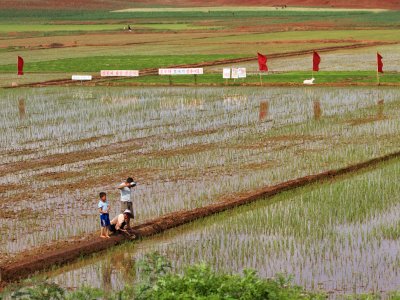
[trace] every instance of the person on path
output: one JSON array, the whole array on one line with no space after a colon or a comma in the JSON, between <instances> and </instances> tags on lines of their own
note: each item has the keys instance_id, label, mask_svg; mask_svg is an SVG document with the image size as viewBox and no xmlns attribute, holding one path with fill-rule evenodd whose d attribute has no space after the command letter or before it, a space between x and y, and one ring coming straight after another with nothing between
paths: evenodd
<instances>
[{"instance_id":1,"label":"person on path","mask_svg":"<svg viewBox=\"0 0 400 300\"><path fill-rule=\"evenodd\" d=\"M120 199L121 203L122 211L124 211L127 209L133 212L132 198L132 194L133 188L137 185L131 177L128 177L127 180L119 185L118 188L120 191L120 195L121 195Z\"/></svg>"},{"instance_id":2,"label":"person on path","mask_svg":"<svg viewBox=\"0 0 400 300\"><path fill-rule=\"evenodd\" d=\"M133 216L130 210L128 209L127 208L124 212L118 215L112 219L110 223L110 227L109 227L111 232L116 232L119 230L126 232L127 232L127 229L130 229L130 220Z\"/></svg>"},{"instance_id":3,"label":"person on path","mask_svg":"<svg viewBox=\"0 0 400 300\"><path fill-rule=\"evenodd\" d=\"M100 237L103 238L110 238L108 228L110 225L109 214L110 206L107 200L106 193L104 192L99 193L100 200L98 204L98 207L100 215L101 232Z\"/></svg>"}]
</instances>

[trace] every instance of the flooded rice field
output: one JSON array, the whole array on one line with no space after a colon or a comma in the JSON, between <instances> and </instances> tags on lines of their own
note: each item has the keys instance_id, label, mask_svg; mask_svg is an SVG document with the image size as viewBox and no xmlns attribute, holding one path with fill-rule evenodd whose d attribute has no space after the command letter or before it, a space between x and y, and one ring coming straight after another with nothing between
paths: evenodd
<instances>
[{"instance_id":1,"label":"flooded rice field","mask_svg":"<svg viewBox=\"0 0 400 300\"><path fill-rule=\"evenodd\" d=\"M138 186L134 194L134 205L138 222L170 212L197 207L225 199L235 194L310 174L341 167L398 150L400 143L400 90L393 88L202 88L60 88L1 90L0 135L0 263L18 253L54 241L72 238L96 231L99 227L96 207L98 192L103 191L108 193L113 215L120 211L118 184L129 175L136 179Z\"/></svg>"},{"instance_id":2,"label":"flooded rice field","mask_svg":"<svg viewBox=\"0 0 400 300\"><path fill-rule=\"evenodd\" d=\"M69 288L74 288L85 285L112 290L122 289L127 284L134 285L140 274L135 263L147 253L156 251L168 257L176 270L180 271L187 266L204 262L221 271L236 273L248 268L255 269L262 277L273 277L280 273L293 275L295 283L312 290L324 290L336 297L341 294L362 293L387 293L399 288L400 280L399 266L400 258L400 191L397 186L400 170L400 160L397 159L373 169L327 183L312 186L281 194L271 199L265 200L192 223L140 242L126 244L110 251L60 269L55 272L47 274L50 280Z\"/></svg>"}]
</instances>

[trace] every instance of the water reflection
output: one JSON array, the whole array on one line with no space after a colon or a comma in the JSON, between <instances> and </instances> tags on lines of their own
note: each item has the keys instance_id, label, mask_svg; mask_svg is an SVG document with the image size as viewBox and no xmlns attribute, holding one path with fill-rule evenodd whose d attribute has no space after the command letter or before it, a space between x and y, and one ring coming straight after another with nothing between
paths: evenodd
<instances>
[{"instance_id":1,"label":"water reflection","mask_svg":"<svg viewBox=\"0 0 400 300\"><path fill-rule=\"evenodd\" d=\"M379 119L383 119L384 117L384 100L382 99L378 101L377 106L377 118Z\"/></svg>"},{"instance_id":2,"label":"water reflection","mask_svg":"<svg viewBox=\"0 0 400 300\"><path fill-rule=\"evenodd\" d=\"M135 261L134 258L132 258L130 254L125 252L121 253L116 253L111 257L110 264L121 273L124 274L125 279L128 281L133 281L136 277Z\"/></svg>"},{"instance_id":3,"label":"water reflection","mask_svg":"<svg viewBox=\"0 0 400 300\"><path fill-rule=\"evenodd\" d=\"M266 119L268 115L269 109L269 102L267 101L262 101L261 103L260 101L259 114L259 121L262 121Z\"/></svg>"},{"instance_id":4,"label":"water reflection","mask_svg":"<svg viewBox=\"0 0 400 300\"><path fill-rule=\"evenodd\" d=\"M102 286L103 290L107 293L111 293L115 289L117 285L112 281L114 277L121 278L122 282L120 283L131 284L136 281L136 275L135 260L131 256L131 254L124 251L120 252L114 252L109 259L104 260L101 265L101 276ZM114 279L115 280L119 279Z\"/></svg>"},{"instance_id":5,"label":"water reflection","mask_svg":"<svg viewBox=\"0 0 400 300\"><path fill-rule=\"evenodd\" d=\"M239 95L235 94L233 95L229 95L224 97L223 101L224 105L231 106L241 106L245 103L247 102L247 97L243 95Z\"/></svg>"},{"instance_id":6,"label":"water reflection","mask_svg":"<svg viewBox=\"0 0 400 300\"><path fill-rule=\"evenodd\" d=\"M318 121L319 120L320 120L322 113L321 105L320 101L314 101L313 107L314 113L314 119Z\"/></svg>"},{"instance_id":7,"label":"water reflection","mask_svg":"<svg viewBox=\"0 0 400 300\"><path fill-rule=\"evenodd\" d=\"M19 116L20 120L24 119L26 116L26 110L25 103L25 99L21 98L20 98L18 102L19 114Z\"/></svg>"},{"instance_id":8,"label":"water reflection","mask_svg":"<svg viewBox=\"0 0 400 300\"><path fill-rule=\"evenodd\" d=\"M191 101L188 105L189 108L197 109L202 110L204 110L204 101L202 99L196 98L192 100Z\"/></svg>"},{"instance_id":9,"label":"water reflection","mask_svg":"<svg viewBox=\"0 0 400 300\"><path fill-rule=\"evenodd\" d=\"M101 270L102 284L103 288L106 293L110 293L112 290L112 265L107 261L106 261L102 263Z\"/></svg>"}]
</instances>

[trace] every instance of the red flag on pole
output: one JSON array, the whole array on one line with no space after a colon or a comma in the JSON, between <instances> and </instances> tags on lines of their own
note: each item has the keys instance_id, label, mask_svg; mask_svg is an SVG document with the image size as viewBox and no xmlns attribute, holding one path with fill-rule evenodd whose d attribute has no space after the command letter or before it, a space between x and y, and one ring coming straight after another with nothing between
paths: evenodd
<instances>
[{"instance_id":1,"label":"red flag on pole","mask_svg":"<svg viewBox=\"0 0 400 300\"><path fill-rule=\"evenodd\" d=\"M24 61L22 57L18 56L18 75L24 75L23 69L24 65Z\"/></svg>"},{"instance_id":2,"label":"red flag on pole","mask_svg":"<svg viewBox=\"0 0 400 300\"><path fill-rule=\"evenodd\" d=\"M319 65L321 61L321 59L319 55L315 50L313 53L313 71L319 71Z\"/></svg>"},{"instance_id":3,"label":"red flag on pole","mask_svg":"<svg viewBox=\"0 0 400 300\"><path fill-rule=\"evenodd\" d=\"M383 57L378 53L377 54L377 69L379 73L383 73L383 60L382 62Z\"/></svg>"},{"instance_id":4,"label":"red flag on pole","mask_svg":"<svg viewBox=\"0 0 400 300\"><path fill-rule=\"evenodd\" d=\"M267 61L267 57L266 56L259 53L258 52L258 57L259 71L268 71Z\"/></svg>"}]
</instances>

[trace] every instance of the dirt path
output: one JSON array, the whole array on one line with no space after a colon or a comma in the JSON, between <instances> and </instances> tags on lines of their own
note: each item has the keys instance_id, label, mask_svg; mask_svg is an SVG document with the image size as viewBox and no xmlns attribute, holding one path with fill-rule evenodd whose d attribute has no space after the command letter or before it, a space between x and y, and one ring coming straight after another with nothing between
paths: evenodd
<instances>
[{"instance_id":1,"label":"dirt path","mask_svg":"<svg viewBox=\"0 0 400 300\"><path fill-rule=\"evenodd\" d=\"M397 152L339 169L324 172L287 181L274 186L270 186L254 191L238 195L232 199L211 204L203 207L185 211L174 212L158 218L150 220L138 225L133 228L138 238L147 237L184 224L243 205L290 190L327 180L364 169L392 159L400 157L400 151ZM61 241L54 245L43 246L30 252L25 252L13 261L0 267L0 281L4 282L10 282L33 275L37 272L45 270L58 265L62 265L73 261L82 256L98 252L122 243L127 240L121 235L114 236L110 239L106 240L100 238L96 235L92 234L79 240Z\"/></svg>"},{"instance_id":2,"label":"dirt path","mask_svg":"<svg viewBox=\"0 0 400 300\"><path fill-rule=\"evenodd\" d=\"M218 60L192 64L171 65L170 68L188 68L207 67L253 61L257 59L254 55L250 57L246 57L234 59ZM343 46L333 46L314 49L321 53L343 50L364 48L378 46L398 44L396 42L370 42L366 43L360 43ZM64 86L76 85L80 85L80 82L73 81L69 78L67 79L60 79L34 83L22 84L16 87L5 87L7 88L30 87ZM288 52L272 54L268 56L271 59L301 56L310 54L315 50L301 50L303 51ZM93 76L93 80L83 85L92 85L97 83L115 81L122 79L126 79L126 77L105 78L100 76ZM149 68L147 69L140 70L140 76L158 75L158 68Z\"/></svg>"}]
</instances>

